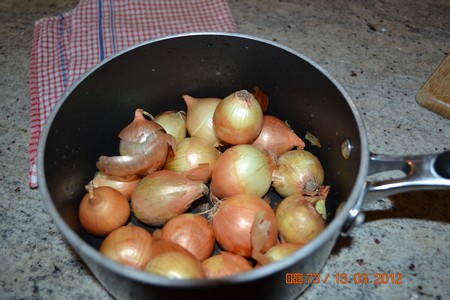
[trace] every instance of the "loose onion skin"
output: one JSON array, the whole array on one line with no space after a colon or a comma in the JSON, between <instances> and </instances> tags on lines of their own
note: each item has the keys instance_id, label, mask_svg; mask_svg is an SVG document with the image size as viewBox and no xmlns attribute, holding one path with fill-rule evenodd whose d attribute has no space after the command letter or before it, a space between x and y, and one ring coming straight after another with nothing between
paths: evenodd
<instances>
[{"instance_id":1,"label":"loose onion skin","mask_svg":"<svg viewBox=\"0 0 450 300\"><path fill-rule=\"evenodd\" d=\"M253 194L262 197L270 190L272 174L275 167L275 158L268 152L251 145L244 144L242 145L236 145L229 148L220 156L216 163L212 173L210 186L211 194L219 199L237 194L244 193Z\"/></svg>"},{"instance_id":2,"label":"loose onion skin","mask_svg":"<svg viewBox=\"0 0 450 300\"><path fill-rule=\"evenodd\" d=\"M117 262L128 266L134 268L142 270L150 259L152 238L151 234L141 227L133 225L126 225L116 229L109 234L102 243L99 250L105 256Z\"/></svg>"},{"instance_id":3,"label":"loose onion skin","mask_svg":"<svg viewBox=\"0 0 450 300\"><path fill-rule=\"evenodd\" d=\"M99 187L87 186L88 192L83 198L79 207L79 217L82 227L89 233L98 236L105 236L117 228L127 223L130 215L130 209L128 199L121 193L113 188L106 186Z\"/></svg>"},{"instance_id":4,"label":"loose onion skin","mask_svg":"<svg viewBox=\"0 0 450 300\"><path fill-rule=\"evenodd\" d=\"M123 177L108 175L101 172L97 172L91 182L94 187L109 186L117 190L123 194L129 200L130 200L132 192L137 185L140 180L142 176L134 175Z\"/></svg>"},{"instance_id":5,"label":"loose onion skin","mask_svg":"<svg viewBox=\"0 0 450 300\"><path fill-rule=\"evenodd\" d=\"M145 271L151 273L162 276L175 279L187 279L204 278L205 276L201 264L195 257L190 254L183 253L179 252L166 252L159 255L149 261L145 267Z\"/></svg>"},{"instance_id":6,"label":"loose onion skin","mask_svg":"<svg viewBox=\"0 0 450 300\"><path fill-rule=\"evenodd\" d=\"M220 140L232 145L252 143L260 133L263 126L263 113L260 105L252 94L245 90L240 90L224 98L217 106L213 116L213 125L217 136Z\"/></svg>"},{"instance_id":7,"label":"loose onion skin","mask_svg":"<svg viewBox=\"0 0 450 300\"><path fill-rule=\"evenodd\" d=\"M183 98L187 106L187 117L186 124L188 133L192 137L196 137L201 138L211 145L215 145L219 143L219 140L215 132L213 122L213 116L215 109L222 99L216 98L195 98L188 95L184 95Z\"/></svg>"},{"instance_id":8,"label":"loose onion skin","mask_svg":"<svg viewBox=\"0 0 450 300\"><path fill-rule=\"evenodd\" d=\"M183 174L188 178L195 181L199 181L206 183L209 181L216 162L220 155L220 152L212 145L197 137L189 137L177 143L176 154L169 154L166 161L164 168L170 170Z\"/></svg>"},{"instance_id":9,"label":"loose onion skin","mask_svg":"<svg viewBox=\"0 0 450 300\"><path fill-rule=\"evenodd\" d=\"M161 226L174 217L179 215L187 211L192 203L204 195L208 193L208 188L205 184L191 180L182 175L170 170L160 170L152 173L143 178L132 193L131 204L135 216L142 222L148 225L155 226Z\"/></svg>"},{"instance_id":10,"label":"loose onion skin","mask_svg":"<svg viewBox=\"0 0 450 300\"><path fill-rule=\"evenodd\" d=\"M206 219L200 215L189 213L184 213L168 221L162 229L161 238L170 240L186 249L196 257L199 261L203 261L209 257L210 257L214 250L215 246L215 239L212 227Z\"/></svg>"},{"instance_id":11,"label":"loose onion skin","mask_svg":"<svg viewBox=\"0 0 450 300\"><path fill-rule=\"evenodd\" d=\"M272 180L272 185L279 194L284 197L299 193L305 193L317 191L318 188L323 184L324 176L324 170L318 158L310 152L303 150L290 150L279 157L277 165L273 173Z\"/></svg>"},{"instance_id":12,"label":"loose onion skin","mask_svg":"<svg viewBox=\"0 0 450 300\"><path fill-rule=\"evenodd\" d=\"M245 258L239 255L235 254L225 251L221 251L220 253L210 257L202 262L202 266L205 273L206 278L220 278L233 275L252 270L253 268L249 261Z\"/></svg>"},{"instance_id":13,"label":"loose onion skin","mask_svg":"<svg viewBox=\"0 0 450 300\"><path fill-rule=\"evenodd\" d=\"M278 234L275 215L270 205L258 196L249 194L238 194L222 200L215 205L211 214L212 225L216 239L220 246L226 251L246 257L251 257L252 252L251 228L257 212L263 212L262 221L269 222L269 227L267 239L261 250L263 253L278 242L277 234Z\"/></svg>"},{"instance_id":14,"label":"loose onion skin","mask_svg":"<svg viewBox=\"0 0 450 300\"><path fill-rule=\"evenodd\" d=\"M151 120L147 120L144 116L145 113L143 109L137 108L135 112L134 120L123 129L118 135L120 139L128 142L137 143L142 143L146 141L150 135L158 131L164 131L163 127L157 123Z\"/></svg>"},{"instance_id":15,"label":"loose onion skin","mask_svg":"<svg viewBox=\"0 0 450 300\"><path fill-rule=\"evenodd\" d=\"M323 231L326 225L325 221L321 215L321 214L316 211L314 202L308 200L309 196L300 194L294 194L294 195L287 197L280 202L275 212L280 239L283 242L301 244L306 244L309 242Z\"/></svg>"},{"instance_id":16,"label":"loose onion skin","mask_svg":"<svg viewBox=\"0 0 450 300\"><path fill-rule=\"evenodd\" d=\"M277 157L290 150L295 147L302 149L305 147L305 143L291 130L287 124L280 119L272 115L265 115L263 118L263 125L262 129L256 140L251 144L259 148L274 152Z\"/></svg>"},{"instance_id":17,"label":"loose onion skin","mask_svg":"<svg viewBox=\"0 0 450 300\"><path fill-rule=\"evenodd\" d=\"M152 120L162 126L167 133L175 137L177 143L181 142L186 136L187 131L186 124L186 113L183 111L166 111L159 114Z\"/></svg>"}]
</instances>

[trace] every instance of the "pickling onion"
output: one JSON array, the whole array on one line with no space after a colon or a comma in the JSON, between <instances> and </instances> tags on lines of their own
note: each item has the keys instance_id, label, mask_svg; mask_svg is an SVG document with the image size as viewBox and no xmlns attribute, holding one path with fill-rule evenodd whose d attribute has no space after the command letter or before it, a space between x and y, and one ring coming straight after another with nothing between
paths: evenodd
<instances>
[{"instance_id":1,"label":"pickling onion","mask_svg":"<svg viewBox=\"0 0 450 300\"><path fill-rule=\"evenodd\" d=\"M153 235L153 238L150 251L150 259L152 259L160 255L161 254L168 252L181 252L187 254L191 254L187 249L171 240L160 237L155 237L157 236Z\"/></svg>"},{"instance_id":2,"label":"pickling onion","mask_svg":"<svg viewBox=\"0 0 450 300\"><path fill-rule=\"evenodd\" d=\"M238 194L227 198L218 202L213 208L211 214L212 225L216 239L220 246L226 251L246 257L251 257L252 251L251 228L257 213L263 213L262 220L269 223L268 233L267 238L261 250L263 253L277 243L277 227L275 215L270 205L258 196L249 194Z\"/></svg>"},{"instance_id":3,"label":"pickling onion","mask_svg":"<svg viewBox=\"0 0 450 300\"><path fill-rule=\"evenodd\" d=\"M151 120L149 120L144 117L144 114L148 114L143 109L137 108L135 112L134 120L124 128L122 130L118 135L120 139L128 142L137 143L141 143L145 142L150 135L158 131L164 130L162 126L155 122Z\"/></svg>"},{"instance_id":4,"label":"pickling onion","mask_svg":"<svg viewBox=\"0 0 450 300\"><path fill-rule=\"evenodd\" d=\"M186 113L183 111L166 111L159 114L152 120L162 126L167 133L175 137L177 143L183 140L186 136L187 131L186 126Z\"/></svg>"},{"instance_id":5,"label":"pickling onion","mask_svg":"<svg viewBox=\"0 0 450 300\"><path fill-rule=\"evenodd\" d=\"M280 240L283 242L301 244L306 244L309 242L323 231L326 225L325 221L319 212L315 208L315 204L316 198L312 201L308 200L312 197L301 194L295 194L283 199L279 204L275 212Z\"/></svg>"},{"instance_id":6,"label":"pickling onion","mask_svg":"<svg viewBox=\"0 0 450 300\"><path fill-rule=\"evenodd\" d=\"M132 193L131 204L134 215L142 222L148 225L158 226L162 225L172 218L186 212L194 201L207 194L208 190L207 186L201 182L193 181L180 174L170 170L160 170L152 173L143 178Z\"/></svg>"},{"instance_id":7,"label":"pickling onion","mask_svg":"<svg viewBox=\"0 0 450 300\"><path fill-rule=\"evenodd\" d=\"M287 124L278 118L272 115L265 115L263 118L263 125L262 129L260 133L252 145L275 153L277 157L290 150L295 147L299 149L304 149L305 145L301 138L299 138Z\"/></svg>"},{"instance_id":8,"label":"pickling onion","mask_svg":"<svg viewBox=\"0 0 450 300\"><path fill-rule=\"evenodd\" d=\"M253 268L249 261L245 258L239 255L229 252L225 251L221 251L220 253L210 257L202 262L202 266L205 273L206 278L220 278L233 275L252 270Z\"/></svg>"},{"instance_id":9,"label":"pickling onion","mask_svg":"<svg viewBox=\"0 0 450 300\"><path fill-rule=\"evenodd\" d=\"M314 192L322 185L324 178L324 170L318 158L313 154L305 150L290 150L279 157L277 165L273 173L272 180L272 185L274 188L281 196L286 197L294 194L308 192Z\"/></svg>"},{"instance_id":10,"label":"pickling onion","mask_svg":"<svg viewBox=\"0 0 450 300\"><path fill-rule=\"evenodd\" d=\"M148 262L150 260L152 237L150 233L141 227L133 225L125 225L114 230L105 238L100 247L99 251L105 256L119 263L142 270Z\"/></svg>"},{"instance_id":11,"label":"pickling onion","mask_svg":"<svg viewBox=\"0 0 450 300\"><path fill-rule=\"evenodd\" d=\"M245 90L240 90L224 98L217 106L214 112L213 119L213 126L217 136L220 140L232 145L252 143L260 133L263 126L263 113L260 105L252 94Z\"/></svg>"},{"instance_id":12,"label":"pickling onion","mask_svg":"<svg viewBox=\"0 0 450 300\"><path fill-rule=\"evenodd\" d=\"M219 143L219 140L215 132L213 124L213 116L215 109L222 99L216 98L195 98L188 95L184 95L183 98L187 106L187 117L186 124L188 133L192 137L198 137L203 139L208 143L212 145Z\"/></svg>"},{"instance_id":13,"label":"pickling onion","mask_svg":"<svg viewBox=\"0 0 450 300\"><path fill-rule=\"evenodd\" d=\"M99 171L95 175L91 182L95 188L96 187L105 186L109 186L117 190L123 194L129 200L130 200L132 192L137 185L141 178L140 176L136 175L132 175L123 177L108 175L103 173Z\"/></svg>"},{"instance_id":14,"label":"pickling onion","mask_svg":"<svg viewBox=\"0 0 450 300\"><path fill-rule=\"evenodd\" d=\"M83 198L79 206L79 217L82 227L89 233L98 236L105 236L117 228L127 223L130 215L130 209L128 199L121 193L113 188L108 186L94 187L88 184L87 188L88 192Z\"/></svg>"},{"instance_id":15,"label":"pickling onion","mask_svg":"<svg viewBox=\"0 0 450 300\"><path fill-rule=\"evenodd\" d=\"M273 261L278 261L286 257L287 257L299 249L303 247L304 246L300 244L288 243L283 243L275 245L268 250L264 255L269 258L270 261L275 262Z\"/></svg>"},{"instance_id":16,"label":"pickling onion","mask_svg":"<svg viewBox=\"0 0 450 300\"><path fill-rule=\"evenodd\" d=\"M267 193L271 185L271 179L273 171L275 167L275 158L268 152L248 144L242 144L233 146L227 149L217 160L211 178L210 190L212 197L222 198L242 193L253 194L262 197Z\"/></svg>"},{"instance_id":17,"label":"pickling onion","mask_svg":"<svg viewBox=\"0 0 450 300\"><path fill-rule=\"evenodd\" d=\"M199 181L206 183L209 181L216 162L219 157L220 153L214 146L197 137L188 137L177 143L176 152L175 154L169 154L166 160L165 169L171 170L183 174L188 178L195 181Z\"/></svg>"},{"instance_id":18,"label":"pickling onion","mask_svg":"<svg viewBox=\"0 0 450 300\"><path fill-rule=\"evenodd\" d=\"M212 227L206 219L206 218L200 215L189 213L184 213L170 220L163 226L162 231L161 238L170 240L188 250L200 261L204 261L206 258L210 257L214 250L215 246L215 239Z\"/></svg>"},{"instance_id":19,"label":"pickling onion","mask_svg":"<svg viewBox=\"0 0 450 300\"><path fill-rule=\"evenodd\" d=\"M174 279L186 279L203 278L205 277L203 269L200 262L196 259L193 255L180 252L166 252L159 255L149 261L145 267L145 271L151 273L162 276Z\"/></svg>"}]
</instances>

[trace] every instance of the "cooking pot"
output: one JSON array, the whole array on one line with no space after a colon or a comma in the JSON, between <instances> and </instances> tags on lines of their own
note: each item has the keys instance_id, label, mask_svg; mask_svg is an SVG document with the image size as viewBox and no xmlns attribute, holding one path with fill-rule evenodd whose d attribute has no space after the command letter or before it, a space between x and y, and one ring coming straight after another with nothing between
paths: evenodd
<instances>
[{"instance_id":1,"label":"cooking pot","mask_svg":"<svg viewBox=\"0 0 450 300\"><path fill-rule=\"evenodd\" d=\"M307 284L285 284L288 274L320 273L339 235L347 233L352 226L363 221L361 206L364 200L419 189L450 188L450 152L410 157L393 157L370 153L366 131L358 110L342 86L323 69L309 58L277 43L246 35L217 33L197 33L171 36L142 43L111 56L85 74L64 94L51 113L41 135L38 152L39 185L42 196L55 222L67 240L110 294L119 299L177 299L181 298L210 299L238 299L252 297L256 299L291 299L297 297L307 288ZM269 96L269 113L289 122L292 129L301 137L308 131L320 139L321 147L306 147L322 161L325 172L325 184L332 186L326 204L328 213L326 229L310 243L287 258L258 269L227 278L211 280L183 280L169 279L129 268L102 256L97 250L102 240L82 232L78 216L78 205L85 192L84 187L96 172L96 162L101 154L116 155L118 151L118 132L131 122L136 108L141 108L153 114L168 110L186 110L181 95L188 94L195 97L224 97L240 89L252 90L256 86ZM406 173L404 177L382 182L368 182L369 174L387 170L400 170Z\"/></svg>"}]
</instances>

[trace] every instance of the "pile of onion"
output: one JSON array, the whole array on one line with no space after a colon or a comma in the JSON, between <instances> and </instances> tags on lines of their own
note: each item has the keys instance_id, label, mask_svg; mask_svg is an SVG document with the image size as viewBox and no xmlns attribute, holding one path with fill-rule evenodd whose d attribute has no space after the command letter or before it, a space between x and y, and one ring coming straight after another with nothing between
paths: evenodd
<instances>
[{"instance_id":1,"label":"pile of onion","mask_svg":"<svg viewBox=\"0 0 450 300\"><path fill-rule=\"evenodd\" d=\"M286 122L275 116L267 114L268 98L258 87L252 93L242 89L222 98L195 98L189 95L181 96L186 105L186 111L175 110L159 112L155 117L139 108L134 111L134 119L119 132L117 156L100 155L96 165L98 170L86 187L87 191L79 206L80 224L87 233L104 238L99 250L105 256L121 264L160 276L177 279L219 278L249 271L285 258L300 249L324 230L327 216L325 201L331 187L323 185L325 174L318 157L305 149L305 144ZM272 203L269 192L278 194L282 199Z\"/></svg>"}]
</instances>

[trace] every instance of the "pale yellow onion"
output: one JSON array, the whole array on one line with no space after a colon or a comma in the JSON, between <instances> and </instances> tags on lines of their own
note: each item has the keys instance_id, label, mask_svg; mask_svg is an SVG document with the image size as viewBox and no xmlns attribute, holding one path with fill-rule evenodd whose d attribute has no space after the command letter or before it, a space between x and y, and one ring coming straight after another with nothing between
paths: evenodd
<instances>
[{"instance_id":1,"label":"pale yellow onion","mask_svg":"<svg viewBox=\"0 0 450 300\"><path fill-rule=\"evenodd\" d=\"M184 279L205 278L205 276L201 264L193 255L180 252L167 252L157 256L149 261L145 267L145 271L153 274L174 279Z\"/></svg>"},{"instance_id":2,"label":"pale yellow onion","mask_svg":"<svg viewBox=\"0 0 450 300\"><path fill-rule=\"evenodd\" d=\"M159 226L164 224L172 218L186 212L194 201L207 194L208 190L207 186L201 182L193 181L180 174L170 170L160 170L152 173L143 178L132 193L131 204L134 215L142 222L148 225Z\"/></svg>"},{"instance_id":3,"label":"pale yellow onion","mask_svg":"<svg viewBox=\"0 0 450 300\"><path fill-rule=\"evenodd\" d=\"M94 187L105 186L109 186L117 190L123 194L130 201L132 192L137 185L140 180L141 180L141 176L137 175L132 175L123 177L108 175L103 173L99 171L95 175L91 182Z\"/></svg>"},{"instance_id":4,"label":"pale yellow onion","mask_svg":"<svg viewBox=\"0 0 450 300\"><path fill-rule=\"evenodd\" d=\"M166 111L159 114L152 120L162 126L168 134L170 134L175 137L177 143L181 142L186 136L187 131L186 124L186 113L183 111Z\"/></svg>"},{"instance_id":5,"label":"pale yellow onion","mask_svg":"<svg viewBox=\"0 0 450 300\"><path fill-rule=\"evenodd\" d=\"M286 197L294 194L308 192L314 192L323 184L324 176L324 171L320 161L315 155L308 151L304 150L290 150L279 157L277 165L273 173L272 180L272 185L274 188L281 196Z\"/></svg>"},{"instance_id":6,"label":"pale yellow onion","mask_svg":"<svg viewBox=\"0 0 450 300\"><path fill-rule=\"evenodd\" d=\"M217 161L214 169L212 173L210 188L212 196L220 199L226 197L237 194L244 193L253 194L262 197L267 193L271 185L271 179L273 170L275 166L275 159L271 153L248 144L243 144L230 147L221 155Z\"/></svg>"},{"instance_id":7,"label":"pale yellow onion","mask_svg":"<svg viewBox=\"0 0 450 300\"><path fill-rule=\"evenodd\" d=\"M209 181L216 162L219 157L220 153L214 146L197 137L189 137L177 143L176 154L169 154L165 164L165 169L171 170L186 175L189 179L205 183Z\"/></svg>"},{"instance_id":8,"label":"pale yellow onion","mask_svg":"<svg viewBox=\"0 0 450 300\"><path fill-rule=\"evenodd\" d=\"M192 137L198 137L203 139L212 145L219 143L219 139L216 135L213 125L213 120L212 120L214 112L221 99L217 98L195 98L188 95L184 95L183 98L187 106L187 117L186 124L188 133Z\"/></svg>"},{"instance_id":9,"label":"pale yellow onion","mask_svg":"<svg viewBox=\"0 0 450 300\"><path fill-rule=\"evenodd\" d=\"M225 251L221 251L220 253L212 256L202 262L203 269L205 273L206 278L220 278L228 276L234 275L252 270L253 268L248 260L242 256Z\"/></svg>"},{"instance_id":10,"label":"pale yellow onion","mask_svg":"<svg viewBox=\"0 0 450 300\"><path fill-rule=\"evenodd\" d=\"M315 208L315 202L307 200L310 198L306 195L299 194L295 194L283 199L278 206L275 213L280 239L283 242L301 244L306 244L309 242L323 231L326 225L325 221L319 212Z\"/></svg>"},{"instance_id":11,"label":"pale yellow onion","mask_svg":"<svg viewBox=\"0 0 450 300\"><path fill-rule=\"evenodd\" d=\"M264 255L270 259L270 261L278 261L289 256L296 251L303 247L303 245L301 244L287 243L283 243L275 245L268 250Z\"/></svg>"},{"instance_id":12,"label":"pale yellow onion","mask_svg":"<svg viewBox=\"0 0 450 300\"><path fill-rule=\"evenodd\" d=\"M251 143L255 140L261 131L263 126L263 113L260 105L252 94L245 90L240 90L224 98L217 106L213 116L213 125L217 136L220 140L232 145Z\"/></svg>"}]
</instances>

